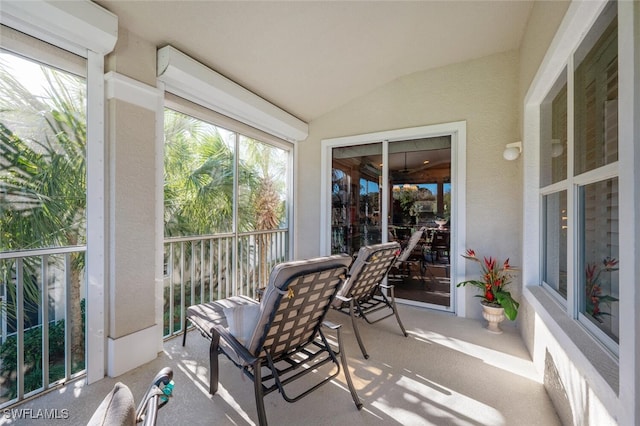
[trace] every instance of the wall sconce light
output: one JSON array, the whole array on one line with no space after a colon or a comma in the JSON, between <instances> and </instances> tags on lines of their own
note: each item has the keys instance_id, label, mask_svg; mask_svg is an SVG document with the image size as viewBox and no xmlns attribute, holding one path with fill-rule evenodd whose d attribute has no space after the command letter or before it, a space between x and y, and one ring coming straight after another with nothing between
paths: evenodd
<instances>
[{"instance_id":1,"label":"wall sconce light","mask_svg":"<svg viewBox=\"0 0 640 426\"><path fill-rule=\"evenodd\" d=\"M560 139L551 139L551 154L553 158L555 158L559 157L563 154L564 148L562 143Z\"/></svg>"},{"instance_id":2,"label":"wall sconce light","mask_svg":"<svg viewBox=\"0 0 640 426\"><path fill-rule=\"evenodd\" d=\"M522 151L522 142L518 142L510 143L506 145L503 155L504 159L510 161L517 159Z\"/></svg>"}]
</instances>

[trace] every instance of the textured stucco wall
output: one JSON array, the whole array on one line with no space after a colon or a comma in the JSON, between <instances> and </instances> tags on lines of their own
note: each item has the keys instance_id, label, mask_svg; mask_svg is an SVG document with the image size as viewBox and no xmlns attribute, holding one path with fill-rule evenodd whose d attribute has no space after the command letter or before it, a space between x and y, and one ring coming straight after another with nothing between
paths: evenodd
<instances>
[{"instance_id":1,"label":"textured stucco wall","mask_svg":"<svg viewBox=\"0 0 640 426\"><path fill-rule=\"evenodd\" d=\"M558 305L540 286L532 286L526 290L536 296L522 300L521 313L521 333L536 366L543 373L545 387L564 424L583 425L616 425L618 377L617 366L610 357L602 355L600 348L584 330L566 314L566 310ZM567 1L535 2L521 46L520 55L520 122L524 123L523 108L526 95L536 80L536 74L542 64L555 35L570 5ZM546 81L542 84L550 84L554 81Z\"/></svg>"},{"instance_id":2,"label":"textured stucco wall","mask_svg":"<svg viewBox=\"0 0 640 426\"><path fill-rule=\"evenodd\" d=\"M526 94L541 64L557 30L571 2L567 1L551 1L547 2L534 2L521 45L520 53L519 88L519 105L521 129L524 120L523 113L523 107ZM533 352L535 332L533 311L522 322L522 334L528 348ZM526 312L528 307L523 306L521 311Z\"/></svg>"},{"instance_id":3,"label":"textured stucco wall","mask_svg":"<svg viewBox=\"0 0 640 426\"><path fill-rule=\"evenodd\" d=\"M110 229L109 236L110 273L109 286L109 337L117 339L156 324L155 288L156 254L163 247L156 247L156 223L163 217L155 218L156 192L156 114L155 105L144 107L119 99L109 99L108 104L108 136L109 216ZM118 43L115 50L106 61L107 71L115 71L121 76L155 87L155 46L138 39L120 27Z\"/></svg>"},{"instance_id":4,"label":"textured stucco wall","mask_svg":"<svg viewBox=\"0 0 640 426\"><path fill-rule=\"evenodd\" d=\"M152 208L155 204L155 167L149 167L149 160L155 158L155 134L147 129L155 129L155 112L118 100L110 100L109 105L109 114L111 123L115 124L114 133L110 141L111 145L110 163L111 167L111 233L110 242L112 262L110 296L109 335L113 338L118 338L155 324L155 212Z\"/></svg>"},{"instance_id":5,"label":"textured stucco wall","mask_svg":"<svg viewBox=\"0 0 640 426\"><path fill-rule=\"evenodd\" d=\"M118 30L118 39L114 51L106 59L105 63L107 71L114 71L127 76L151 86L156 86L156 47L148 42L140 38L130 31L120 26Z\"/></svg>"},{"instance_id":6,"label":"textured stucco wall","mask_svg":"<svg viewBox=\"0 0 640 426\"><path fill-rule=\"evenodd\" d=\"M466 197L467 245L482 254L511 258L513 264L518 264L520 258L522 187L521 160L507 162L501 156L506 144L520 140L518 128L518 52L511 51L441 68L420 72L398 79L311 122L309 138L298 145L299 159L296 178L297 188L296 257L301 258L319 255L320 219L320 174L321 140L329 138L466 120L467 124L467 166ZM480 309L473 292L469 290L468 316L480 317ZM469 275L479 272L470 265Z\"/></svg>"},{"instance_id":7,"label":"textured stucco wall","mask_svg":"<svg viewBox=\"0 0 640 426\"><path fill-rule=\"evenodd\" d=\"M568 0L536 1L532 8L521 44L520 50L519 91L520 100L519 105L522 115L522 105L527 92L553 38L571 2Z\"/></svg>"}]
</instances>

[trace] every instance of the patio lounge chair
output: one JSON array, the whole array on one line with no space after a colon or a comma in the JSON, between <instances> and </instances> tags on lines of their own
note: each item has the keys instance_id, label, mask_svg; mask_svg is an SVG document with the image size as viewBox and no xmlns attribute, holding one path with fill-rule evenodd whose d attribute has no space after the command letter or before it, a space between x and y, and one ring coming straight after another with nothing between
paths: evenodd
<instances>
[{"instance_id":1,"label":"patio lounge chair","mask_svg":"<svg viewBox=\"0 0 640 426\"><path fill-rule=\"evenodd\" d=\"M185 321L185 329L189 320L210 342L210 394L216 394L218 386L218 354L224 354L253 381L259 424L266 425L267 421L263 397L277 389L287 402L295 402L335 377L343 370L353 401L359 410L362 406L351 380L339 326L324 321L332 300L346 276L351 257L344 255L337 255L307 260L282 263L274 267L260 302L241 296L234 296L213 302L189 306ZM335 366L330 374L310 385L305 384L305 389L292 396L287 394L285 386L331 361ZM332 350L320 326L325 326L337 332L337 351ZM186 342L186 332L183 337L183 347Z\"/></svg>"},{"instance_id":2,"label":"patio lounge chair","mask_svg":"<svg viewBox=\"0 0 640 426\"><path fill-rule=\"evenodd\" d=\"M418 247L421 239L422 239L426 231L426 227L421 227L421 228L413 232L407 244L397 258L393 268L394 273L393 274L394 278L398 278L402 279L407 278L411 278L411 267L418 262L420 269L420 275L422 280L424 281L424 273L426 270L426 262L422 252L423 251L422 247Z\"/></svg>"},{"instance_id":3,"label":"patio lounge chair","mask_svg":"<svg viewBox=\"0 0 640 426\"><path fill-rule=\"evenodd\" d=\"M350 315L353 328L361 351L365 359L369 358L358 329L357 322L359 316L371 325L394 314L405 338L407 334L399 316L395 302L394 285L386 285L382 282L390 269L394 264L401 246L396 242L391 242L361 247L356 258L350 268L348 278L343 284L333 302L332 306L339 311ZM382 316L377 315L371 316L376 312L387 308L392 311ZM383 291L388 290L388 296Z\"/></svg>"},{"instance_id":4,"label":"patio lounge chair","mask_svg":"<svg viewBox=\"0 0 640 426\"><path fill-rule=\"evenodd\" d=\"M133 396L129 387L118 381L112 390L103 400L89 421L87 426L134 426L139 422L146 426L152 426L156 424L158 410L167 403L173 389L172 379L173 375L171 368L165 367L156 375L136 409Z\"/></svg>"}]
</instances>

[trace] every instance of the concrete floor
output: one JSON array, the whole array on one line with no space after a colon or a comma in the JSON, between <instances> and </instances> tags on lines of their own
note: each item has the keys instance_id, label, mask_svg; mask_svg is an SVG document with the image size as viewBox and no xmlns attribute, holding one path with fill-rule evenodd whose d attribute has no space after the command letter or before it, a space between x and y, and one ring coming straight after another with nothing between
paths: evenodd
<instances>
[{"instance_id":1,"label":"concrete floor","mask_svg":"<svg viewBox=\"0 0 640 426\"><path fill-rule=\"evenodd\" d=\"M370 355L368 361L362 358L348 317L332 310L328 319L344 324L343 333L350 370L365 408L357 410L347 390L342 372L335 380L293 404L288 403L276 392L265 397L266 415L271 425L502 425L560 425L559 419L514 325L503 323L504 334L496 335L486 332L481 321L460 318L411 306L401 306L399 312L410 337L403 337L393 317L371 326L362 322L360 330ZM257 421L252 383L224 357L220 358L220 388L215 396L208 395L208 342L195 331L188 334L186 347L181 347L181 338L166 341L164 351L153 361L117 378L107 378L89 386L79 380L13 408L34 417L42 409L52 410L65 418L56 420L30 419L12 420L10 413L4 412L0 424L41 425L85 425L95 409L117 380L130 386L137 403L156 373L165 365L174 368L175 395L159 413L158 425L254 425Z\"/></svg>"}]
</instances>

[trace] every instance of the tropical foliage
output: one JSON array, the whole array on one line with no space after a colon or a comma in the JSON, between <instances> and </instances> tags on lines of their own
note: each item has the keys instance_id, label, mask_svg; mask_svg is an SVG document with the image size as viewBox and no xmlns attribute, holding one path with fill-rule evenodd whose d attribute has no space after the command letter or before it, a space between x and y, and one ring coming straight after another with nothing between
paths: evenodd
<instances>
[{"instance_id":1,"label":"tropical foliage","mask_svg":"<svg viewBox=\"0 0 640 426\"><path fill-rule=\"evenodd\" d=\"M86 102L86 86L82 78L2 54L0 62L0 251L7 251L81 245L85 244L86 171L85 164L86 130L85 106ZM61 269L62 259L58 256L50 256L44 266L42 257L25 257L23 262L6 261L0 262L0 282L4 287L6 298L2 304L2 312L8 331L16 330L17 309L23 309L25 320L25 378L27 382L40 380L41 358L26 351L34 349L29 342L37 340L42 328L38 313L42 309L54 308L52 299L42 301L40 294L41 269L45 267ZM73 301L70 312L72 371L84 369L84 331L81 308L81 286L85 257L80 253L71 255L69 299ZM7 338L0 349L2 360L2 378L16 380L7 371L15 360L11 359L17 348L15 339ZM28 81L10 68L20 60L24 68L40 76L32 79L42 83L40 88L32 88L34 81ZM54 331L64 326L64 320L49 323L52 361L57 356L55 349L60 342L51 340L58 338ZM21 307L15 307L17 278L19 273L21 277L25 304ZM59 371L51 364L50 371Z\"/></svg>"},{"instance_id":2,"label":"tropical foliage","mask_svg":"<svg viewBox=\"0 0 640 426\"><path fill-rule=\"evenodd\" d=\"M476 297L481 297L483 303L502 307L506 317L514 321L518 313L519 303L513 299L512 295L506 288L510 283L514 269L509 263L509 259L506 259L502 264L492 257L485 257L482 261L478 258L473 250L467 249L466 253L462 256L466 259L476 262L481 266L481 280L469 280L458 283L457 287L464 286L468 284L477 287L482 293Z\"/></svg>"},{"instance_id":3,"label":"tropical foliage","mask_svg":"<svg viewBox=\"0 0 640 426\"><path fill-rule=\"evenodd\" d=\"M86 85L83 79L48 67L35 65L41 87L36 88L11 69L7 53L0 55L0 201L0 251L86 245L86 238ZM165 115L165 236L212 235L239 232L276 229L286 226L286 187L287 155L285 151L236 134L168 109ZM25 300L25 337L35 341L42 328L38 313L43 309L55 309L53 300L41 301L42 257L36 256L23 260L21 273ZM71 254L70 300L74 301L67 327L71 327L73 369L84 368L84 331L81 307L81 284L84 279L84 254ZM16 289L18 261L0 261L0 285L5 285L8 296L2 303L2 312L10 333L16 329ZM257 236L252 249L259 254L260 270L268 271L270 235ZM11 366L17 342L4 336L4 344L0 350L2 365ZM65 327L64 322L52 317L50 336L54 336L52 327ZM38 375L38 365L30 364L28 373ZM60 256L49 256L47 263L60 262ZM8 377L13 375L2 370L0 375ZM25 351L39 350L31 345Z\"/></svg>"},{"instance_id":4,"label":"tropical foliage","mask_svg":"<svg viewBox=\"0 0 640 426\"><path fill-rule=\"evenodd\" d=\"M285 201L282 195L286 188L286 159L284 151L243 136L236 142L234 133L187 115L171 110L165 110L165 181L164 188L165 210L165 236L208 235L233 231L234 196L235 144L239 143L237 173L238 186L237 203L237 227L239 232L279 229L286 221Z\"/></svg>"}]
</instances>

